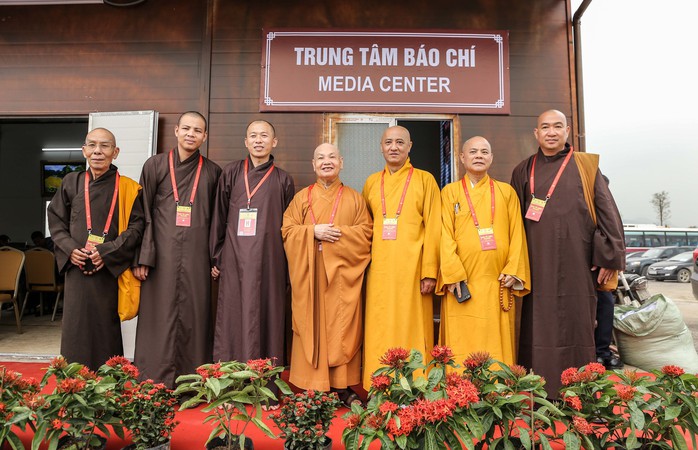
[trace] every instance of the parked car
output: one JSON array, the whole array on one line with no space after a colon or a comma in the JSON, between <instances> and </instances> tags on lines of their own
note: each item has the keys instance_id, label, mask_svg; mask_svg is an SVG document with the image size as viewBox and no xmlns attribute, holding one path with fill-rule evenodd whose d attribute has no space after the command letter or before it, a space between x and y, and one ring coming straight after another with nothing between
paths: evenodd
<instances>
[{"instance_id":1,"label":"parked car","mask_svg":"<svg viewBox=\"0 0 698 450\"><path fill-rule=\"evenodd\" d=\"M691 277L691 282L693 294L695 299L698 300L698 260L694 257L693 273ZM694 255L696 255L696 253L694 250Z\"/></svg>"},{"instance_id":2,"label":"parked car","mask_svg":"<svg viewBox=\"0 0 698 450\"><path fill-rule=\"evenodd\" d=\"M666 260L651 264L648 269L646 277L651 280L663 281L666 280L676 280L682 283L689 283L691 276L691 268L694 264L693 259L693 252L689 251L674 256Z\"/></svg>"},{"instance_id":3,"label":"parked car","mask_svg":"<svg viewBox=\"0 0 698 450\"><path fill-rule=\"evenodd\" d=\"M682 246L666 246L662 247L655 247L650 249L638 256L634 256L626 259L626 273L632 273L646 276L650 265L657 262L665 260L683 252L692 251L694 247Z\"/></svg>"}]
</instances>

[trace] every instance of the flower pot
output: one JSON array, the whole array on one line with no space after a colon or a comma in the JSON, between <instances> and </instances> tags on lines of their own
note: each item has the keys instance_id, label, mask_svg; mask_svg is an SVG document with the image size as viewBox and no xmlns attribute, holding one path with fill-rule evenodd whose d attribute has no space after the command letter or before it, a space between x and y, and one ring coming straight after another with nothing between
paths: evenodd
<instances>
[{"instance_id":1,"label":"flower pot","mask_svg":"<svg viewBox=\"0 0 698 450\"><path fill-rule=\"evenodd\" d=\"M214 437L213 439L206 444L206 450L228 450L227 443L228 442L227 438ZM244 446L244 450L253 450L254 448L252 440L247 436ZM233 443L231 448L234 450L240 450L238 443L237 436L236 436Z\"/></svg>"},{"instance_id":2,"label":"flower pot","mask_svg":"<svg viewBox=\"0 0 698 450\"><path fill-rule=\"evenodd\" d=\"M161 444L154 447L149 447L145 449L147 450L170 450L170 441ZM136 445L137 444L133 443L121 449L122 450L134 450L136 449Z\"/></svg>"},{"instance_id":3,"label":"flower pot","mask_svg":"<svg viewBox=\"0 0 698 450\"><path fill-rule=\"evenodd\" d=\"M97 435L96 437L100 440L100 446L94 446L78 447L78 445L85 445L81 442L75 440L72 436L68 435L64 435L59 438L57 450L74 450L79 448L83 448L91 450L106 450L107 439L105 437Z\"/></svg>"},{"instance_id":4,"label":"flower pot","mask_svg":"<svg viewBox=\"0 0 698 450\"><path fill-rule=\"evenodd\" d=\"M325 435L323 442L319 444L319 446L314 448L306 447L297 447L293 450L332 450L332 439ZM292 450L291 444L287 440L284 444L284 450Z\"/></svg>"}]
</instances>

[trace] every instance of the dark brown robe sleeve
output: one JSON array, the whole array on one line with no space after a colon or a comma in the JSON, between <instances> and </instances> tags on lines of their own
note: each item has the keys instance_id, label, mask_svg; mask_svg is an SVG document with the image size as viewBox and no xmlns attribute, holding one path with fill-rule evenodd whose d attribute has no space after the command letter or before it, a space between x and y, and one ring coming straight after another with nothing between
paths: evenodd
<instances>
[{"instance_id":1,"label":"dark brown robe sleeve","mask_svg":"<svg viewBox=\"0 0 698 450\"><path fill-rule=\"evenodd\" d=\"M625 253L624 232L621 217L608 185L601 175L601 171L597 171L594 189L595 197L594 201L597 218L597 227L593 237L592 264L604 268L619 270L625 270Z\"/></svg>"},{"instance_id":2,"label":"dark brown robe sleeve","mask_svg":"<svg viewBox=\"0 0 698 450\"><path fill-rule=\"evenodd\" d=\"M214 201L213 211L209 239L209 247L211 259L211 267L216 266L220 271L222 262L221 257L226 235L231 190L235 181L234 170L230 167L226 167L223 171L219 179Z\"/></svg>"},{"instance_id":3,"label":"dark brown robe sleeve","mask_svg":"<svg viewBox=\"0 0 698 450\"><path fill-rule=\"evenodd\" d=\"M66 175L60 187L54 196L49 205L47 212L49 227L54 244L54 252L58 267L60 273L64 273L68 270L70 263L70 256L73 250L82 248L84 244L76 241L70 234L70 226L72 206L72 199L76 196L78 181L78 173Z\"/></svg>"},{"instance_id":4,"label":"dark brown robe sleeve","mask_svg":"<svg viewBox=\"0 0 698 450\"><path fill-rule=\"evenodd\" d=\"M144 164L139 183L142 187L140 198L141 207L143 212L144 226L141 244L136 253L136 265L148 266L154 268L156 264L156 249L154 236L152 210L157 192L158 187L157 172L155 166L155 160L151 158Z\"/></svg>"}]
</instances>

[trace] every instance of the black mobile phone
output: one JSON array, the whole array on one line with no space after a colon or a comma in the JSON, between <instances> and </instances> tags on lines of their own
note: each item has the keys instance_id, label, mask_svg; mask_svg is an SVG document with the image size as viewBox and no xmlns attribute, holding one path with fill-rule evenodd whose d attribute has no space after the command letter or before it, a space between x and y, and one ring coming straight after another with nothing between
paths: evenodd
<instances>
[{"instance_id":1,"label":"black mobile phone","mask_svg":"<svg viewBox=\"0 0 698 450\"><path fill-rule=\"evenodd\" d=\"M85 272L90 272L94 271L95 267L93 261L89 258L87 258L84 263L83 268L82 270Z\"/></svg>"},{"instance_id":2,"label":"black mobile phone","mask_svg":"<svg viewBox=\"0 0 698 450\"><path fill-rule=\"evenodd\" d=\"M461 292L461 296L456 296L457 302L462 303L470 299L471 295L469 290L465 281L460 281L459 284ZM455 291L454 294L456 293Z\"/></svg>"}]
</instances>

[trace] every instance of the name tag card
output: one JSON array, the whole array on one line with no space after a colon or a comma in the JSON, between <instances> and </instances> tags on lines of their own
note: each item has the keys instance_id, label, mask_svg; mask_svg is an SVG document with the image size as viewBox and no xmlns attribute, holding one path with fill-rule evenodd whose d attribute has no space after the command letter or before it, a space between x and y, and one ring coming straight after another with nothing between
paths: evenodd
<instances>
[{"instance_id":1,"label":"name tag card","mask_svg":"<svg viewBox=\"0 0 698 450\"><path fill-rule=\"evenodd\" d=\"M490 250L496 250L496 243L494 235L493 228L483 228L478 230L479 237L480 239L481 247L483 251Z\"/></svg>"},{"instance_id":2,"label":"name tag card","mask_svg":"<svg viewBox=\"0 0 698 450\"><path fill-rule=\"evenodd\" d=\"M95 250L97 245L104 243L104 237L92 234L88 234L87 243L86 241L85 247L87 250L91 252Z\"/></svg>"},{"instance_id":3,"label":"name tag card","mask_svg":"<svg viewBox=\"0 0 698 450\"><path fill-rule=\"evenodd\" d=\"M257 214L258 210L255 208L250 209L242 208L239 213L238 229L237 236L255 236L256 232Z\"/></svg>"},{"instance_id":4,"label":"name tag card","mask_svg":"<svg viewBox=\"0 0 698 450\"><path fill-rule=\"evenodd\" d=\"M176 217L176 226L185 227L191 227L191 218L192 210L191 206L177 206Z\"/></svg>"},{"instance_id":5,"label":"name tag card","mask_svg":"<svg viewBox=\"0 0 698 450\"><path fill-rule=\"evenodd\" d=\"M538 222L544 210L547 201L541 199L533 198L526 213L525 218L533 221Z\"/></svg>"},{"instance_id":6,"label":"name tag card","mask_svg":"<svg viewBox=\"0 0 698 450\"><path fill-rule=\"evenodd\" d=\"M397 240L397 218L384 218L383 222L382 237L383 240Z\"/></svg>"}]
</instances>

